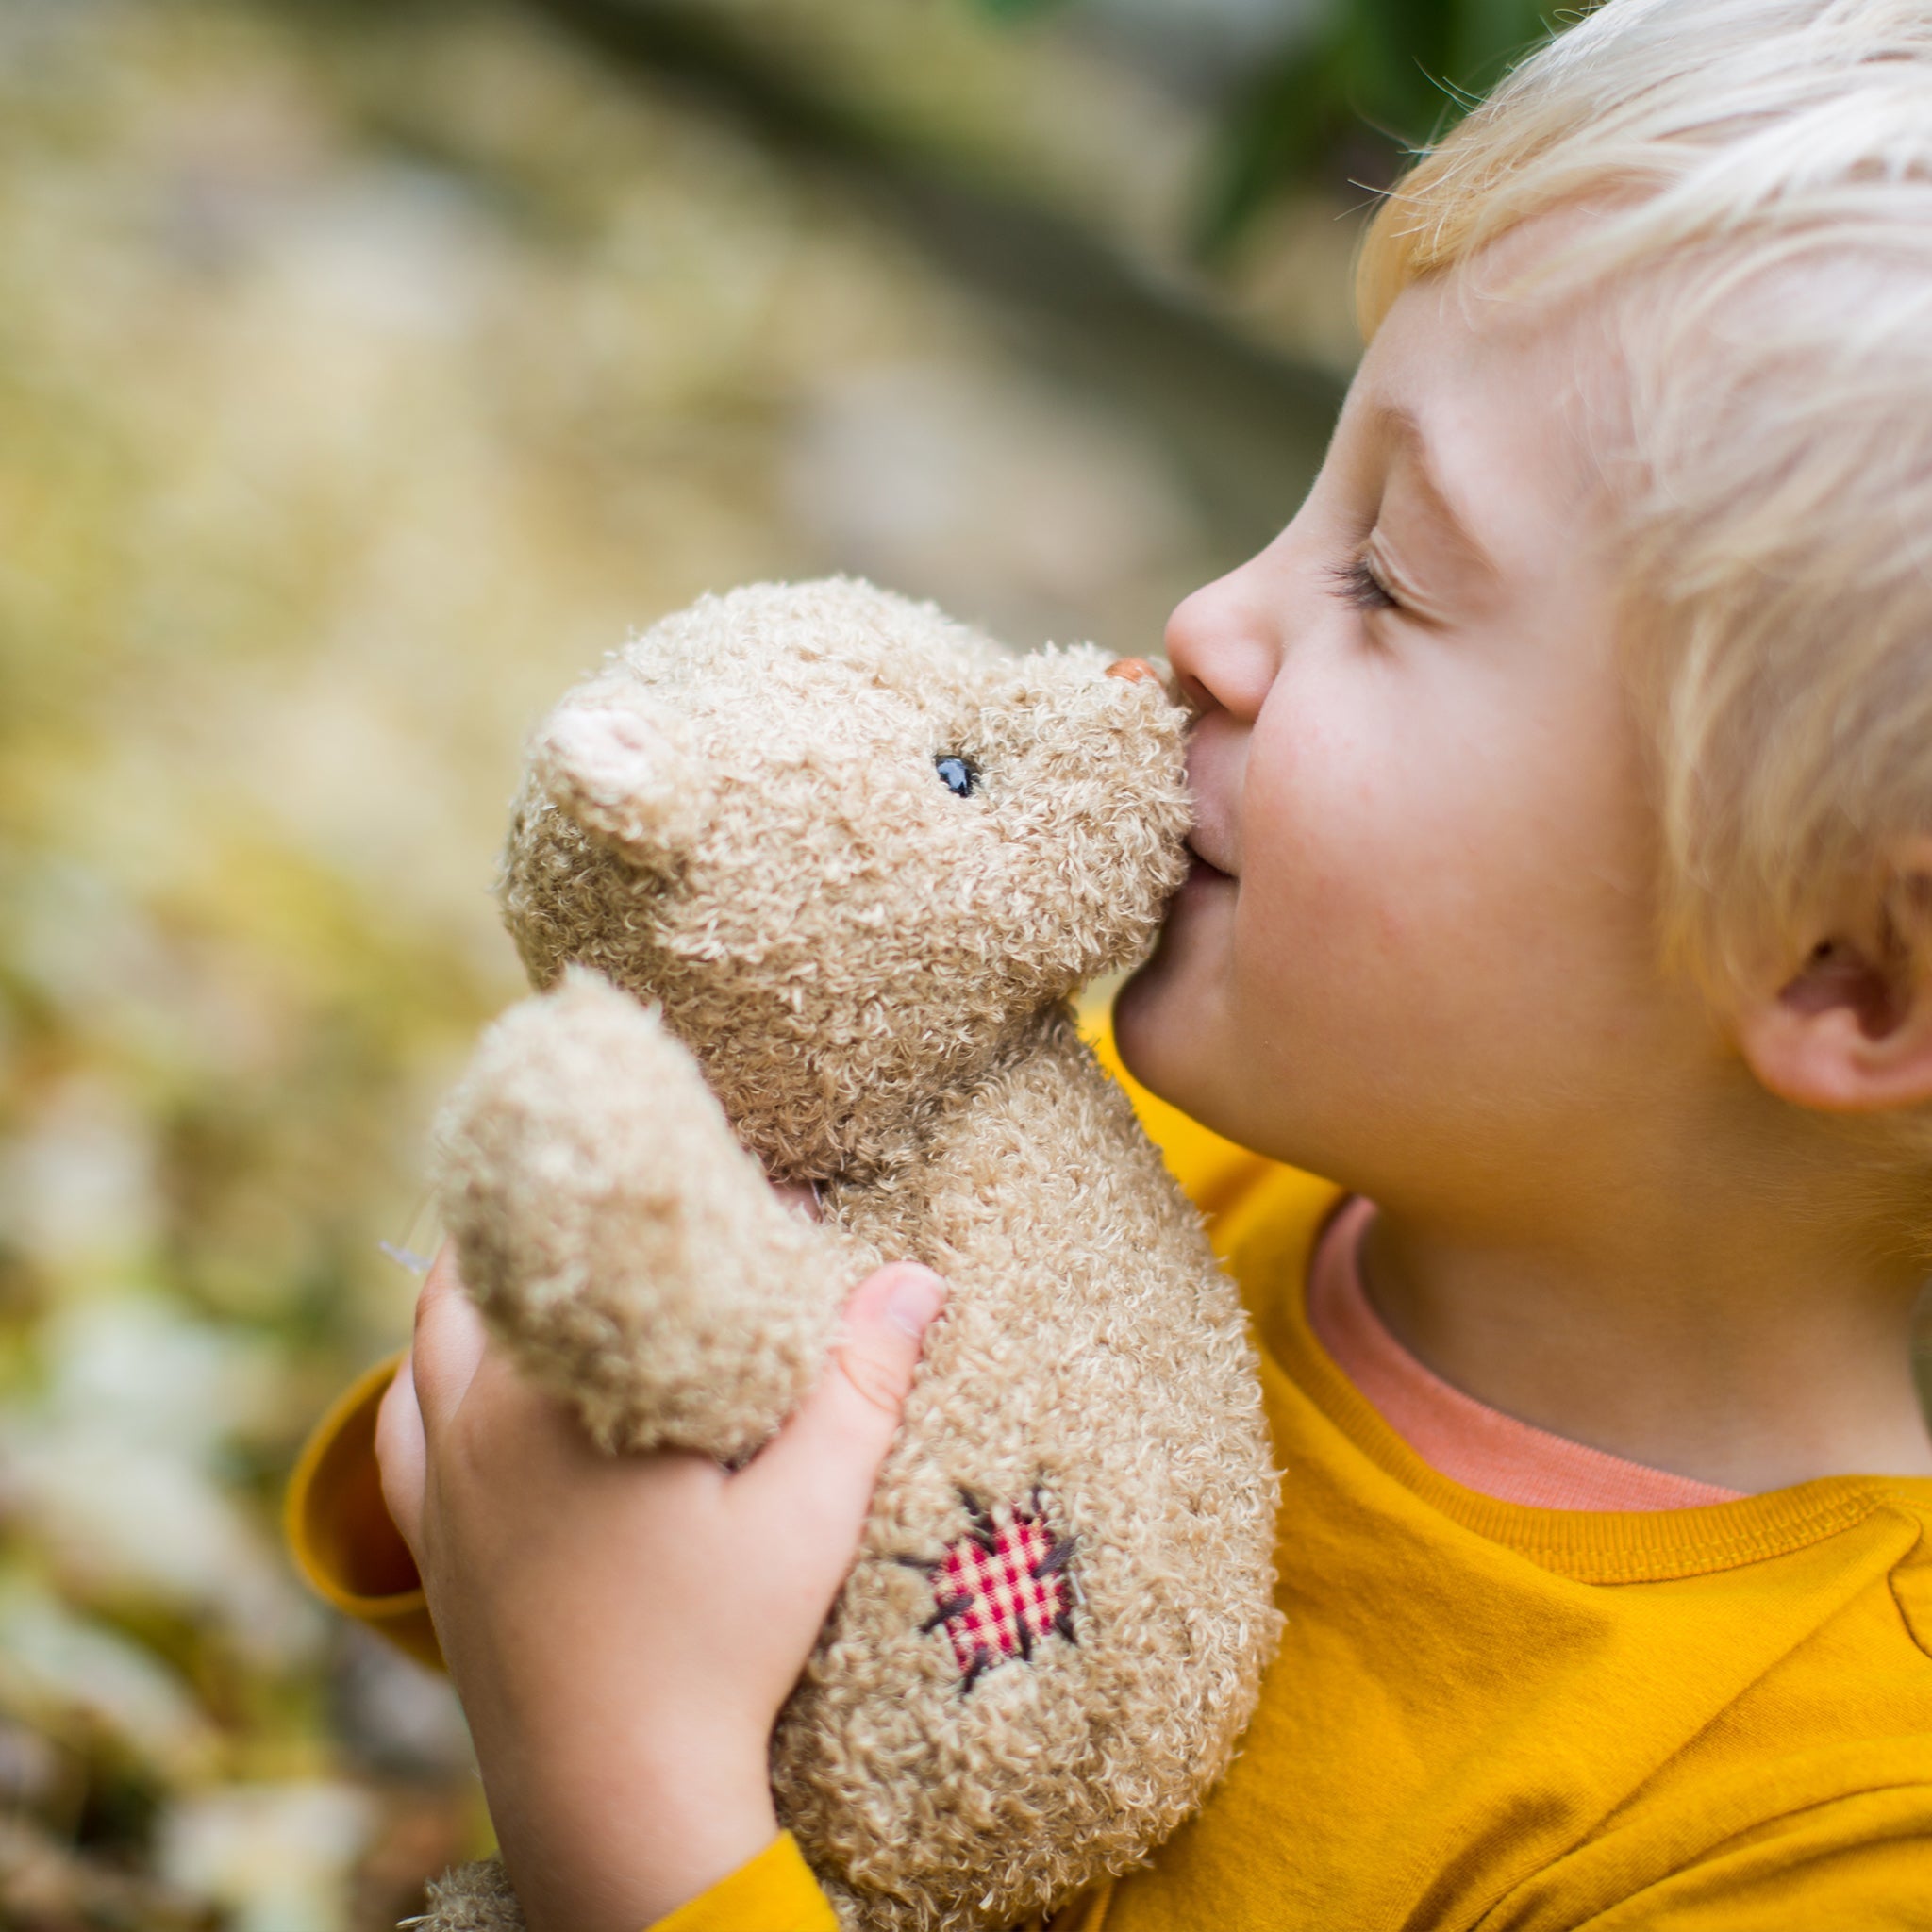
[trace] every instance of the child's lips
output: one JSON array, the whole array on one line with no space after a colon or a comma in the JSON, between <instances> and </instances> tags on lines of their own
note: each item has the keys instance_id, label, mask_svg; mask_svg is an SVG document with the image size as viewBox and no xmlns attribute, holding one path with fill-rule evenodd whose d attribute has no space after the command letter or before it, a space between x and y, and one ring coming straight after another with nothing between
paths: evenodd
<instances>
[{"instance_id":1,"label":"child's lips","mask_svg":"<svg viewBox=\"0 0 1932 1932\"><path fill-rule=\"evenodd\" d=\"M1235 876L1202 854L1191 839L1186 842L1191 861L1188 882L1219 880L1231 881Z\"/></svg>"}]
</instances>

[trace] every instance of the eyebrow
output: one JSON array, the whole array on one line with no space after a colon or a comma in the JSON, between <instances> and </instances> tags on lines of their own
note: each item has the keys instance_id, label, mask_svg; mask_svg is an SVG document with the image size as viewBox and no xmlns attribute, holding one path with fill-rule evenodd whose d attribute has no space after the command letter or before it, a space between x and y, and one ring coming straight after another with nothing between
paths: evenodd
<instances>
[{"instance_id":1,"label":"eyebrow","mask_svg":"<svg viewBox=\"0 0 1932 1932\"><path fill-rule=\"evenodd\" d=\"M1491 554L1473 533L1468 519L1458 511L1450 492L1443 487L1431 456L1428 441L1419 419L1399 405L1380 404L1374 408L1370 427L1379 442L1398 446L1410 459L1414 480L1428 510L1458 551L1476 569L1492 579L1502 575Z\"/></svg>"}]
</instances>

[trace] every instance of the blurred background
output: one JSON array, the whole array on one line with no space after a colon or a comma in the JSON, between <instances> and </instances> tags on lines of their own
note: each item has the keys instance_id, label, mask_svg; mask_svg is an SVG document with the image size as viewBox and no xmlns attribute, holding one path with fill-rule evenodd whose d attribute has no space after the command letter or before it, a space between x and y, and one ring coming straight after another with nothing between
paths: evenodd
<instances>
[{"instance_id":1,"label":"blurred background","mask_svg":"<svg viewBox=\"0 0 1932 1932\"><path fill-rule=\"evenodd\" d=\"M426 1249L426 1125L482 1022L522 990L488 891L524 733L558 691L636 628L710 587L844 568L941 601L1024 645L1077 636L1147 652L1174 599L1260 544L1293 512L1355 356L1346 273L1362 213L1400 159L1541 29L1520 0L0 0L0 1925L368 1932L418 1909L425 1876L489 1843L460 1719L444 1685L308 1601L279 1550L275 1502L294 1448L334 1389L405 1335L415 1279L378 1245Z\"/></svg>"}]
</instances>

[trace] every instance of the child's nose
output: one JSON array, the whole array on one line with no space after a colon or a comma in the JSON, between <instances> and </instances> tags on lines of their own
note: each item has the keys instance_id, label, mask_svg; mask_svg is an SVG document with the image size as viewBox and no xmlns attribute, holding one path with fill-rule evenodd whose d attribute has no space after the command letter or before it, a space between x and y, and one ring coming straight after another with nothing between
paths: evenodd
<instances>
[{"instance_id":1,"label":"child's nose","mask_svg":"<svg viewBox=\"0 0 1932 1932\"><path fill-rule=\"evenodd\" d=\"M1257 716L1280 662L1280 643L1274 609L1256 575L1258 558L1190 594L1172 613L1165 631L1166 653L1186 703L1200 716L1221 708L1250 721Z\"/></svg>"}]
</instances>

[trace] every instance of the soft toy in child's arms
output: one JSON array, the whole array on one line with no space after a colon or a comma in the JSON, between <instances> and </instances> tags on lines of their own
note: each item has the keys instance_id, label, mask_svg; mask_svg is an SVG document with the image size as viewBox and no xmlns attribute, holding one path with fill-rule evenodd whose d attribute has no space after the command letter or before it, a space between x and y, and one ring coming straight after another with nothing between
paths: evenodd
<instances>
[{"instance_id":1,"label":"soft toy in child's arms","mask_svg":"<svg viewBox=\"0 0 1932 1932\"><path fill-rule=\"evenodd\" d=\"M1145 949L1185 867L1184 714L1147 668L1083 646L1016 658L927 608L845 580L739 590L660 623L564 699L536 738L507 854L502 903L539 995L489 1032L442 1121L441 1206L467 1281L495 1330L612 1452L673 1444L735 1461L754 1452L818 1377L849 1290L884 1260L923 1260L952 1284L874 1496L858 1560L774 1738L776 1806L848 1925L870 1932L957 1932L1008 1924L1139 1859L1188 1814L1227 1764L1279 1629L1271 1595L1274 1495L1255 1367L1233 1290L1125 1101L1075 1036L1067 996ZM428 1928L520 1924L500 1872L475 1866L445 1880ZM817 1188L817 1224L781 1206L766 1177Z\"/></svg>"}]
</instances>

